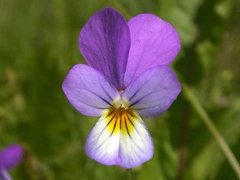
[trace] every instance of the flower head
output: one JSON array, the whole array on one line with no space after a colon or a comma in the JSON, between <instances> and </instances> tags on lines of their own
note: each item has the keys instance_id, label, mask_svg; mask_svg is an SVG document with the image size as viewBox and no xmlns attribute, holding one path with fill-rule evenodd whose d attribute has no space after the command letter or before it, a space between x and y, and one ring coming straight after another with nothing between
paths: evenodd
<instances>
[{"instance_id":1,"label":"flower head","mask_svg":"<svg viewBox=\"0 0 240 180\"><path fill-rule=\"evenodd\" d=\"M173 26L154 15L150 14L141 14L132 18L127 22L118 12L111 8L106 8L99 11L91 17L81 31L79 37L79 44L80 50L88 65L77 64L73 67L66 77L63 83L63 90L70 103L80 112L85 115L92 116L100 116L100 118L90 133L86 143L86 152L89 157L105 165L118 165L125 168L130 168L138 166L152 158L153 154L153 143L145 125L141 117L155 117L166 111L181 91L181 87L174 73L168 66L176 56L180 48L180 41L177 33Z\"/></svg>"},{"instance_id":2,"label":"flower head","mask_svg":"<svg viewBox=\"0 0 240 180\"><path fill-rule=\"evenodd\" d=\"M14 144L15 145L11 145L4 149L0 150L0 180L9 180L11 179L7 171L12 168L13 168L18 164L19 164L22 158L23 151L20 145Z\"/></svg>"}]
</instances>

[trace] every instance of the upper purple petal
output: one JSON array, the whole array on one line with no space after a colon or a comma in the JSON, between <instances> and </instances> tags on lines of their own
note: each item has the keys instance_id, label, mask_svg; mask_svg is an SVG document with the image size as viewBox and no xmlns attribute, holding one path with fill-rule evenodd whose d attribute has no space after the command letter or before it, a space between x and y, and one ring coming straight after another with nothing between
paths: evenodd
<instances>
[{"instance_id":1,"label":"upper purple petal","mask_svg":"<svg viewBox=\"0 0 240 180\"><path fill-rule=\"evenodd\" d=\"M179 94L181 90L181 86L174 73L168 66L158 66L151 69L146 72L135 81L132 82L127 88L123 94L123 98L127 100L134 110L138 111L139 114L144 117L153 117L157 116L166 111Z\"/></svg>"},{"instance_id":2,"label":"upper purple petal","mask_svg":"<svg viewBox=\"0 0 240 180\"><path fill-rule=\"evenodd\" d=\"M97 70L103 74L106 79L118 89L123 88L124 80L124 75L126 68L127 61L130 44L130 34L129 29L127 23L123 17L118 12L111 8L106 8L100 11L99 11L92 16L82 29L79 36L79 44L80 50L85 59L89 65Z\"/></svg>"},{"instance_id":3,"label":"upper purple petal","mask_svg":"<svg viewBox=\"0 0 240 180\"><path fill-rule=\"evenodd\" d=\"M0 151L0 169L10 169L14 167L18 164L19 164L22 158L23 154L23 150L21 146L16 144L12 145L11 145L4 149Z\"/></svg>"},{"instance_id":4,"label":"upper purple petal","mask_svg":"<svg viewBox=\"0 0 240 180\"><path fill-rule=\"evenodd\" d=\"M130 31L131 37L131 44L126 72L124 81L126 86L144 72L149 69L158 65L168 65L175 58L178 53L180 49L180 40L178 34L173 26L154 15L150 14L140 14L130 19L128 23Z\"/></svg>"},{"instance_id":5,"label":"upper purple petal","mask_svg":"<svg viewBox=\"0 0 240 180\"><path fill-rule=\"evenodd\" d=\"M69 72L64 81L62 87L65 94L72 105L80 112L85 115L94 116L98 116L102 114L103 110L110 106L111 102L119 95L116 89L110 86L110 85L98 71L86 65L75 65Z\"/></svg>"}]
</instances>

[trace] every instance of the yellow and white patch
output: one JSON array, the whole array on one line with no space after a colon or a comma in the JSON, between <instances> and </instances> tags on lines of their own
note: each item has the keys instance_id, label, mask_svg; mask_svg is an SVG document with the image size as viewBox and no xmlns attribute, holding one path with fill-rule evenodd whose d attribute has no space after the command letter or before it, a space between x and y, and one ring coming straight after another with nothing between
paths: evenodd
<instances>
[{"instance_id":1,"label":"yellow and white patch","mask_svg":"<svg viewBox=\"0 0 240 180\"><path fill-rule=\"evenodd\" d=\"M152 158L153 152L153 145L149 134L142 120L137 113L130 109L125 108L121 107L116 108L112 107L105 111L95 126L92 130L88 138L86 146L86 151L89 156L99 162L108 165L119 165L126 168L131 168L139 165L148 160Z\"/></svg>"},{"instance_id":2,"label":"yellow and white patch","mask_svg":"<svg viewBox=\"0 0 240 180\"><path fill-rule=\"evenodd\" d=\"M103 116L107 124L107 129L111 134L115 134L119 132L119 130L122 134L131 136L131 132L132 134L134 130L134 124L135 122L138 118L137 114L136 114L132 111L128 109L121 108L115 109L116 108L111 108L105 112Z\"/></svg>"}]
</instances>

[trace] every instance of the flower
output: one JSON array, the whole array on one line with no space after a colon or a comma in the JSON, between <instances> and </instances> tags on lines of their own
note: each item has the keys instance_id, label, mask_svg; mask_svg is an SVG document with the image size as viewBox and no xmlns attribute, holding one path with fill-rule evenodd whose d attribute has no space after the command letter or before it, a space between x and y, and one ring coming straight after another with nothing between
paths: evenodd
<instances>
[{"instance_id":1,"label":"flower","mask_svg":"<svg viewBox=\"0 0 240 180\"><path fill-rule=\"evenodd\" d=\"M150 14L141 14L134 17L127 22L117 11L111 8L106 8L95 13L81 30L79 36L79 48L88 65L77 64L69 72L64 81L62 87L65 94L71 104L80 112L85 115L92 116L101 116L89 135L86 144L86 152L89 157L105 165L117 165L126 168L132 168L138 166L152 158L153 154L153 144L149 133L141 117L155 117L166 111L181 91L181 87L174 73L168 66L176 56L180 49L180 41L177 33L173 26L154 15Z\"/></svg>"},{"instance_id":2,"label":"flower","mask_svg":"<svg viewBox=\"0 0 240 180\"><path fill-rule=\"evenodd\" d=\"M23 151L20 145L14 144L13 144L4 149L0 150L0 180L9 180L11 179L7 171L12 168L13 168L18 164L19 164L22 158Z\"/></svg>"}]
</instances>

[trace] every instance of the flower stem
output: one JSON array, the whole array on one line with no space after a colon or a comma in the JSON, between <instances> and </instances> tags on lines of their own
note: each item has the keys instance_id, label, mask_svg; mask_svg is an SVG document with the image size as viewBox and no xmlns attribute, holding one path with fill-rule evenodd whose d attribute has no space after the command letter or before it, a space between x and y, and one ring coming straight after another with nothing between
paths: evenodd
<instances>
[{"instance_id":1,"label":"flower stem","mask_svg":"<svg viewBox=\"0 0 240 180\"><path fill-rule=\"evenodd\" d=\"M236 158L231 150L220 133L217 129L208 115L204 109L201 105L199 101L194 94L190 88L185 84L183 84L183 92L186 98L194 108L198 114L201 118L201 119L207 127L217 142L227 159L238 177L239 179L240 177L240 166Z\"/></svg>"},{"instance_id":2,"label":"flower stem","mask_svg":"<svg viewBox=\"0 0 240 180\"><path fill-rule=\"evenodd\" d=\"M132 169L127 169L127 180L132 180L133 178Z\"/></svg>"},{"instance_id":3,"label":"flower stem","mask_svg":"<svg viewBox=\"0 0 240 180\"><path fill-rule=\"evenodd\" d=\"M185 102L187 101L185 99L183 103L185 107L183 112L180 117L181 121L180 139L179 152L178 166L176 180L182 180L184 176L184 174L186 167L186 161L187 147L186 149L188 136L189 126L190 109L189 105L190 107L189 103ZM189 108L186 108L187 107Z\"/></svg>"}]
</instances>

